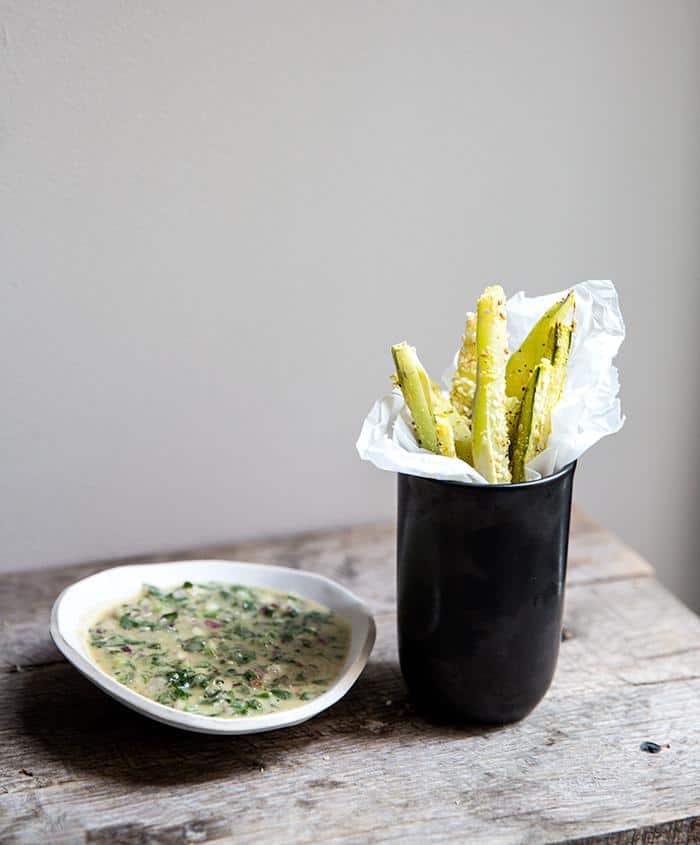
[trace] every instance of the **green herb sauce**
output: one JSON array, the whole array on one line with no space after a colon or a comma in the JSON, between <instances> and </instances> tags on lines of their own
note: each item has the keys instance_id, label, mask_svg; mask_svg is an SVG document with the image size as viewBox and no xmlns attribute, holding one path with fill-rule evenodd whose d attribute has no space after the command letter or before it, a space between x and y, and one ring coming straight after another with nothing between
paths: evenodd
<instances>
[{"instance_id":1,"label":"green herb sauce","mask_svg":"<svg viewBox=\"0 0 700 845\"><path fill-rule=\"evenodd\" d=\"M151 699L186 712L219 717L238 717L262 714L298 706L324 693L341 671L349 650L350 627L327 608L298 596L265 589L220 583L195 584L186 582L176 589L163 590L147 585L133 601L114 608L94 623L88 632L91 655L100 668L126 686Z\"/></svg>"}]
</instances>

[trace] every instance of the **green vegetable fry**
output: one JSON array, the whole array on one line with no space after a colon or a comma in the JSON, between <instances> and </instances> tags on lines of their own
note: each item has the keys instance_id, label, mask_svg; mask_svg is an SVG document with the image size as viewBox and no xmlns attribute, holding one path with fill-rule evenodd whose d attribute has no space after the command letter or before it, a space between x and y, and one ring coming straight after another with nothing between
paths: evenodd
<instances>
[{"instance_id":1,"label":"green vegetable fry","mask_svg":"<svg viewBox=\"0 0 700 845\"><path fill-rule=\"evenodd\" d=\"M435 413L434 417L435 423L435 427L438 443L438 453L448 457L456 457L456 450L454 434L450 420L448 415L444 413Z\"/></svg>"},{"instance_id":2,"label":"green vegetable fry","mask_svg":"<svg viewBox=\"0 0 700 845\"><path fill-rule=\"evenodd\" d=\"M549 406L542 435L542 439L540 451L546 448L548 439L551 432L551 414L562 395L574 326L566 323L557 323L554 328L554 349L552 357L552 372L550 381L548 405Z\"/></svg>"},{"instance_id":3,"label":"green vegetable fry","mask_svg":"<svg viewBox=\"0 0 700 845\"><path fill-rule=\"evenodd\" d=\"M462 340L462 345L458 357L457 366L452 381L450 397L454 409L470 422L472 415L472 410L476 381L477 358L476 343L477 317L473 312L467 312L465 330Z\"/></svg>"},{"instance_id":4,"label":"green vegetable fry","mask_svg":"<svg viewBox=\"0 0 700 845\"><path fill-rule=\"evenodd\" d=\"M455 372L452 381L450 398L453 409L450 418L454 434L456 456L469 463L473 462L471 426L472 410L476 381L477 354L476 349L476 336L477 316L472 312L468 312L466 319L465 330Z\"/></svg>"},{"instance_id":5,"label":"green vegetable fry","mask_svg":"<svg viewBox=\"0 0 700 845\"><path fill-rule=\"evenodd\" d=\"M439 385L435 380L429 379L431 391L432 405L434 412L439 413L446 414L452 411L452 406L450 401L443 393Z\"/></svg>"},{"instance_id":6,"label":"green vegetable fry","mask_svg":"<svg viewBox=\"0 0 700 845\"><path fill-rule=\"evenodd\" d=\"M506 413L505 365L508 354L505 297L502 286L497 285L486 288L477 303L477 367L472 419L472 442L473 464L477 470L489 483L506 483L511 481Z\"/></svg>"},{"instance_id":7,"label":"green vegetable fry","mask_svg":"<svg viewBox=\"0 0 700 845\"><path fill-rule=\"evenodd\" d=\"M452 409L449 415L449 419L453 430L455 447L457 457L469 463L473 462L471 427L468 419L463 415Z\"/></svg>"},{"instance_id":8,"label":"green vegetable fry","mask_svg":"<svg viewBox=\"0 0 700 845\"><path fill-rule=\"evenodd\" d=\"M451 402L443 393L438 383L431 380L431 394L433 411L435 416L438 439L440 447L440 454L452 457L456 456L466 460L465 454L471 455L471 439L468 421L455 410Z\"/></svg>"},{"instance_id":9,"label":"green vegetable fry","mask_svg":"<svg viewBox=\"0 0 700 845\"><path fill-rule=\"evenodd\" d=\"M413 420L417 441L420 446L432 452L450 457L456 457L455 438L451 421L453 410L449 401L442 393L438 385L430 380L418 357L414 348L403 342L391 347L396 369L396 377Z\"/></svg>"},{"instance_id":10,"label":"green vegetable fry","mask_svg":"<svg viewBox=\"0 0 700 845\"><path fill-rule=\"evenodd\" d=\"M554 352L555 337L554 330L556 323L564 323L570 313L575 306L575 299L574 292L570 291L568 295L549 308L534 326L521 345L511 356L507 363L506 374L506 389L507 395L519 398L523 396L533 371L543 358L551 360Z\"/></svg>"},{"instance_id":11,"label":"green vegetable fry","mask_svg":"<svg viewBox=\"0 0 700 845\"><path fill-rule=\"evenodd\" d=\"M553 405L557 403L561 397L563 390L574 328L572 324L558 323L555 328L555 337L554 352L552 358L554 369L552 381L553 399Z\"/></svg>"},{"instance_id":12,"label":"green vegetable fry","mask_svg":"<svg viewBox=\"0 0 700 845\"><path fill-rule=\"evenodd\" d=\"M432 409L430 383L426 373L419 360L415 348L403 342L392 346L392 355L395 363L397 379L414 424L417 441L421 447L433 452L438 452L438 439Z\"/></svg>"},{"instance_id":13,"label":"green vegetable fry","mask_svg":"<svg viewBox=\"0 0 700 845\"><path fill-rule=\"evenodd\" d=\"M515 434L517 426L521 403L520 399L513 396L506 396L506 418L508 437L511 450L515 438Z\"/></svg>"},{"instance_id":14,"label":"green vegetable fry","mask_svg":"<svg viewBox=\"0 0 700 845\"><path fill-rule=\"evenodd\" d=\"M533 371L522 401L513 450L512 473L513 482L525 481L525 465L541 451L540 446L543 440L543 432L549 413L549 395L552 371L552 362L543 358Z\"/></svg>"}]
</instances>

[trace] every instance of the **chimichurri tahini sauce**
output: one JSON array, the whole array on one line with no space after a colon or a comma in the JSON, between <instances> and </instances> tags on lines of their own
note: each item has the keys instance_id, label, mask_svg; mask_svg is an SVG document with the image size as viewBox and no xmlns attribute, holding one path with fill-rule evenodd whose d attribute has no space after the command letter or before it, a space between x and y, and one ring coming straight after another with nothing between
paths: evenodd
<instances>
[{"instance_id":1,"label":"chimichurri tahini sauce","mask_svg":"<svg viewBox=\"0 0 700 845\"><path fill-rule=\"evenodd\" d=\"M348 651L350 633L348 625L328 609L307 599L267 589L220 583L193 584L187 581L170 591L146 585L134 600L110 610L89 629L89 645L93 659L104 671L126 686L158 702L186 712L219 717L238 717L262 714L298 706L326 691L340 672Z\"/></svg>"}]
</instances>

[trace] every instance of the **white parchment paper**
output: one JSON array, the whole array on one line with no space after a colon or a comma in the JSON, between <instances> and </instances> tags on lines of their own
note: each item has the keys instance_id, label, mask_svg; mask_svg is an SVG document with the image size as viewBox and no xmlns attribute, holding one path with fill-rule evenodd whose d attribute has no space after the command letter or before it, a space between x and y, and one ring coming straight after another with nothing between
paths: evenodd
<instances>
[{"instance_id":1,"label":"white parchment paper","mask_svg":"<svg viewBox=\"0 0 700 845\"><path fill-rule=\"evenodd\" d=\"M576 322L563 394L552 415L552 427L547 448L526 466L527 480L539 478L557 471L581 455L601 438L619 431L624 422L619 399L619 376L613 360L625 336L625 328L614 284L606 279L581 282L574 287L576 302L575 318ZM363 424L356 446L361 458L384 470L432 478L469 483L488 483L471 465L459 459L436 455L419 447L414 436L409 414L400 391L397 387L373 405ZM556 301L567 293L568 289L540 297L528 297L521 291L506 301L510 349L515 350L541 315ZM448 389L457 357L455 352L453 363L444 374L443 381Z\"/></svg>"}]
</instances>

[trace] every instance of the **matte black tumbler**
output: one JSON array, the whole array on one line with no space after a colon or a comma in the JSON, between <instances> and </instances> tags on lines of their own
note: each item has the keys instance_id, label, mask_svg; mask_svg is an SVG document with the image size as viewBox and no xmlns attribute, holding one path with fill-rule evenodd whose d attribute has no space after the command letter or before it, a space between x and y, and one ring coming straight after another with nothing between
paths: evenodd
<instances>
[{"instance_id":1,"label":"matte black tumbler","mask_svg":"<svg viewBox=\"0 0 700 845\"><path fill-rule=\"evenodd\" d=\"M401 669L416 708L440 718L464 722L503 724L524 718L539 702L549 688L555 669L560 644L573 480L576 461L557 473L534 482L508 485L471 485L398 474L398 635Z\"/></svg>"}]
</instances>

